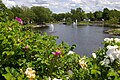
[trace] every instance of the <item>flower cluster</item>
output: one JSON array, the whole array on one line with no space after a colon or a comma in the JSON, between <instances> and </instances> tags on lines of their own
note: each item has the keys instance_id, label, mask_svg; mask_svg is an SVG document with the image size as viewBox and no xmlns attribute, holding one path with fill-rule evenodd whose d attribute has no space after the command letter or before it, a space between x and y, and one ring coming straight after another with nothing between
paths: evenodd
<instances>
[{"instance_id":1,"label":"flower cluster","mask_svg":"<svg viewBox=\"0 0 120 80\"><path fill-rule=\"evenodd\" d=\"M108 43L109 42L111 42L115 39L111 38L105 38L104 41Z\"/></svg>"},{"instance_id":2,"label":"flower cluster","mask_svg":"<svg viewBox=\"0 0 120 80\"><path fill-rule=\"evenodd\" d=\"M102 63L102 65L107 65L111 62L112 63L115 61L113 60L119 59L120 61L120 47L116 44L119 43L120 43L120 39L118 38L106 38L103 40L107 43L112 43L112 45L110 44L106 46L107 50L106 52L106 56L103 57L105 57L103 61L101 61ZM114 42L114 46L113 44Z\"/></svg>"},{"instance_id":3,"label":"flower cluster","mask_svg":"<svg viewBox=\"0 0 120 80\"><path fill-rule=\"evenodd\" d=\"M119 38L115 38L114 40L116 43L120 42L120 39Z\"/></svg>"},{"instance_id":4,"label":"flower cluster","mask_svg":"<svg viewBox=\"0 0 120 80\"><path fill-rule=\"evenodd\" d=\"M53 55L57 56L61 54L62 52L59 50L55 51L57 52L52 52Z\"/></svg>"},{"instance_id":5,"label":"flower cluster","mask_svg":"<svg viewBox=\"0 0 120 80\"><path fill-rule=\"evenodd\" d=\"M21 24L23 24L23 22L21 18L16 17L15 20L16 20Z\"/></svg>"},{"instance_id":6,"label":"flower cluster","mask_svg":"<svg viewBox=\"0 0 120 80\"><path fill-rule=\"evenodd\" d=\"M32 70L32 68L27 68L25 72L25 73L30 80L34 79L36 75L35 74L35 70Z\"/></svg>"},{"instance_id":7,"label":"flower cluster","mask_svg":"<svg viewBox=\"0 0 120 80\"><path fill-rule=\"evenodd\" d=\"M120 39L118 38L105 38L104 41L108 43L114 42L118 43L116 42L120 42Z\"/></svg>"},{"instance_id":8,"label":"flower cluster","mask_svg":"<svg viewBox=\"0 0 120 80\"><path fill-rule=\"evenodd\" d=\"M80 65L82 69L86 69L87 67L87 63L85 62L85 58L84 57L79 60L79 65Z\"/></svg>"},{"instance_id":9,"label":"flower cluster","mask_svg":"<svg viewBox=\"0 0 120 80\"><path fill-rule=\"evenodd\" d=\"M119 59L120 57L120 51L119 46L109 46L111 45L107 46L107 50L108 49L106 53L109 58L110 58L110 59L112 63L115 59Z\"/></svg>"},{"instance_id":10,"label":"flower cluster","mask_svg":"<svg viewBox=\"0 0 120 80\"><path fill-rule=\"evenodd\" d=\"M107 58L104 59L104 60L100 62L102 66L103 65L108 65L110 62L111 61Z\"/></svg>"}]
</instances>

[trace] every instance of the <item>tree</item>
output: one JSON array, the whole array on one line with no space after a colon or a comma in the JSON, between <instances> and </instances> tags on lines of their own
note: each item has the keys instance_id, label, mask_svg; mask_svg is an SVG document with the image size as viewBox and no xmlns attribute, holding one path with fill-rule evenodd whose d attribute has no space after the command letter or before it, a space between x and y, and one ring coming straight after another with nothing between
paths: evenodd
<instances>
[{"instance_id":1,"label":"tree","mask_svg":"<svg viewBox=\"0 0 120 80\"><path fill-rule=\"evenodd\" d=\"M96 19L96 20L101 21L102 19L102 11L96 11L94 14L94 15Z\"/></svg>"},{"instance_id":2,"label":"tree","mask_svg":"<svg viewBox=\"0 0 120 80\"><path fill-rule=\"evenodd\" d=\"M34 6L30 8L32 9L31 10L35 13L36 17L34 20L38 23L41 24L45 22L49 22L51 19L52 13L49 8L46 8L38 6Z\"/></svg>"},{"instance_id":3,"label":"tree","mask_svg":"<svg viewBox=\"0 0 120 80\"><path fill-rule=\"evenodd\" d=\"M14 7L12 7L11 10L14 14L14 18L17 17L21 18L25 23L29 23L29 22L34 20L36 16L34 12L29 8L25 6L20 7L18 6Z\"/></svg>"},{"instance_id":4,"label":"tree","mask_svg":"<svg viewBox=\"0 0 120 80\"><path fill-rule=\"evenodd\" d=\"M119 23L120 17L120 11L114 10L110 10L109 13L109 19L110 17L109 21L110 23L115 24Z\"/></svg>"},{"instance_id":5,"label":"tree","mask_svg":"<svg viewBox=\"0 0 120 80\"><path fill-rule=\"evenodd\" d=\"M93 13L91 12L89 13L87 13L87 18L91 20L92 21L96 20L95 19L95 17Z\"/></svg>"},{"instance_id":6,"label":"tree","mask_svg":"<svg viewBox=\"0 0 120 80\"><path fill-rule=\"evenodd\" d=\"M103 12L103 16L102 14L104 20L109 20L109 9L108 8L104 8Z\"/></svg>"},{"instance_id":7,"label":"tree","mask_svg":"<svg viewBox=\"0 0 120 80\"><path fill-rule=\"evenodd\" d=\"M22 18L24 21L29 23L31 21L35 20L36 16L34 12L29 8L24 6L21 7L23 11L22 16Z\"/></svg>"},{"instance_id":8,"label":"tree","mask_svg":"<svg viewBox=\"0 0 120 80\"><path fill-rule=\"evenodd\" d=\"M14 18L17 17L23 18L22 17L23 15L23 11L21 7L17 6L14 7L14 5L11 9L11 10L14 14Z\"/></svg>"},{"instance_id":9,"label":"tree","mask_svg":"<svg viewBox=\"0 0 120 80\"><path fill-rule=\"evenodd\" d=\"M11 11L11 10L6 7L2 2L1 0L0 1L0 21L4 21L13 19L14 15Z\"/></svg>"},{"instance_id":10,"label":"tree","mask_svg":"<svg viewBox=\"0 0 120 80\"><path fill-rule=\"evenodd\" d=\"M104 8L103 13L103 19L107 22L111 24L116 24L120 22L120 11L113 9L115 10L109 10L108 8Z\"/></svg>"},{"instance_id":11,"label":"tree","mask_svg":"<svg viewBox=\"0 0 120 80\"><path fill-rule=\"evenodd\" d=\"M119 19L115 17L111 17L107 22L110 24L118 24L119 20Z\"/></svg>"},{"instance_id":12,"label":"tree","mask_svg":"<svg viewBox=\"0 0 120 80\"><path fill-rule=\"evenodd\" d=\"M74 22L77 18L78 21L82 21L85 17L86 19L86 15L84 11L80 8L75 8L77 9L71 9L71 17Z\"/></svg>"}]
</instances>

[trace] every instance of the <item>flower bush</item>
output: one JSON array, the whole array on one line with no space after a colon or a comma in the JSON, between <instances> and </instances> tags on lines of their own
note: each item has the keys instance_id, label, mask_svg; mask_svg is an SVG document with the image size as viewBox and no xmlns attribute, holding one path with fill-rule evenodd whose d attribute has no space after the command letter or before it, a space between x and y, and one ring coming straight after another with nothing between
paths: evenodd
<instances>
[{"instance_id":1,"label":"flower bush","mask_svg":"<svg viewBox=\"0 0 120 80\"><path fill-rule=\"evenodd\" d=\"M0 54L0 79L5 80L3 79L10 80L59 80L119 80L120 78L120 39L116 38L105 38L103 43L105 44L104 48L100 49L90 55L93 55L90 57L85 57L87 56L82 57L71 50L75 49L75 45L71 46L64 42L60 44L56 44L56 39L59 37L54 36L46 35L48 34L41 35L38 33L33 33L30 26L25 26L21 25L16 21L7 21L5 22L0 22Z\"/></svg>"}]
</instances>

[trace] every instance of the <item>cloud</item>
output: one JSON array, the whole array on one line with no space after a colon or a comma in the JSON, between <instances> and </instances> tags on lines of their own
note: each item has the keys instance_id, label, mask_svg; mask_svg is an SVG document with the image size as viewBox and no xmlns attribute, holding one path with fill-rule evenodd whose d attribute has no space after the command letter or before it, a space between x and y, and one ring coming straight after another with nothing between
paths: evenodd
<instances>
[{"instance_id":1,"label":"cloud","mask_svg":"<svg viewBox=\"0 0 120 80\"><path fill-rule=\"evenodd\" d=\"M3 2L7 7L11 7L16 5L16 3L12 0L3 0Z\"/></svg>"},{"instance_id":2,"label":"cloud","mask_svg":"<svg viewBox=\"0 0 120 80\"><path fill-rule=\"evenodd\" d=\"M48 4L32 4L32 6L39 6L48 7L50 5Z\"/></svg>"},{"instance_id":3,"label":"cloud","mask_svg":"<svg viewBox=\"0 0 120 80\"><path fill-rule=\"evenodd\" d=\"M82 3L82 0L72 0L72 2L78 3Z\"/></svg>"},{"instance_id":4,"label":"cloud","mask_svg":"<svg viewBox=\"0 0 120 80\"><path fill-rule=\"evenodd\" d=\"M4 4L8 7L9 7L17 5L22 6L20 5L26 6L30 6L28 7L35 6L43 6L49 8L54 12L58 13L63 12L68 12L72 9L74 9L80 7L86 12L90 12L91 11L93 12L97 10L103 10L104 8L115 9L120 10L120 0L2 0Z\"/></svg>"}]
</instances>

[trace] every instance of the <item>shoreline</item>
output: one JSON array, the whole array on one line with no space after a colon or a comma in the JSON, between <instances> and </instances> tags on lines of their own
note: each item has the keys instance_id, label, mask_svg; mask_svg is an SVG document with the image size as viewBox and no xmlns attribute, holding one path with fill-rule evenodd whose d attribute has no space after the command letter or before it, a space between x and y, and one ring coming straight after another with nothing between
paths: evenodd
<instances>
[{"instance_id":1,"label":"shoreline","mask_svg":"<svg viewBox=\"0 0 120 80\"><path fill-rule=\"evenodd\" d=\"M116 35L120 36L120 28L118 29L111 29L103 31L104 33L109 34Z\"/></svg>"}]
</instances>

